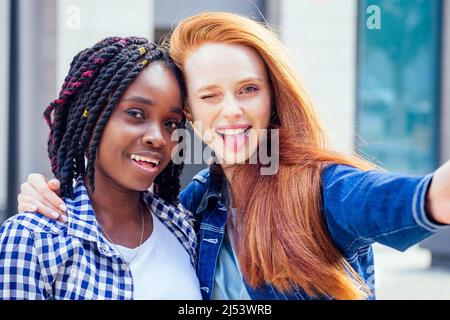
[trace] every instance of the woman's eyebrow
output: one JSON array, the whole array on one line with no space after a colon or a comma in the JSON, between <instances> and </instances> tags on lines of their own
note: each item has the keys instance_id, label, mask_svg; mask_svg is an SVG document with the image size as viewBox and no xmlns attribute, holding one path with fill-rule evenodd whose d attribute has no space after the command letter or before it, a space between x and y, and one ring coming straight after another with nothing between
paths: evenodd
<instances>
[{"instance_id":1,"label":"woman's eyebrow","mask_svg":"<svg viewBox=\"0 0 450 320\"><path fill-rule=\"evenodd\" d=\"M261 78L257 77L249 77L244 79L243 79L238 82L238 84L240 84L248 82L257 82L264 83L264 82Z\"/></svg>"},{"instance_id":2,"label":"woman's eyebrow","mask_svg":"<svg viewBox=\"0 0 450 320\"><path fill-rule=\"evenodd\" d=\"M120 102L125 102L129 101L141 103L150 106L154 105L153 101L150 99L144 97L138 96L133 96L124 99ZM183 114L183 109L180 107L172 107L171 110L171 112L179 114Z\"/></svg>"},{"instance_id":3,"label":"woman's eyebrow","mask_svg":"<svg viewBox=\"0 0 450 320\"><path fill-rule=\"evenodd\" d=\"M237 84L239 85L243 83L250 82L255 82L264 83L264 82L260 77L256 76L250 76L238 81ZM219 86L218 85L210 84L212 85L207 85L203 86L196 90L197 93L200 93L204 91L213 90L219 88Z\"/></svg>"},{"instance_id":4,"label":"woman's eyebrow","mask_svg":"<svg viewBox=\"0 0 450 320\"><path fill-rule=\"evenodd\" d=\"M124 102L131 101L140 103L148 105L153 105L153 101L147 98L146 98L139 96L133 96L123 99L122 102Z\"/></svg>"},{"instance_id":5,"label":"woman's eyebrow","mask_svg":"<svg viewBox=\"0 0 450 320\"><path fill-rule=\"evenodd\" d=\"M207 91L209 90L213 90L219 88L219 86L217 85L206 85L202 87L201 86L198 90L197 88L197 92Z\"/></svg>"}]
</instances>

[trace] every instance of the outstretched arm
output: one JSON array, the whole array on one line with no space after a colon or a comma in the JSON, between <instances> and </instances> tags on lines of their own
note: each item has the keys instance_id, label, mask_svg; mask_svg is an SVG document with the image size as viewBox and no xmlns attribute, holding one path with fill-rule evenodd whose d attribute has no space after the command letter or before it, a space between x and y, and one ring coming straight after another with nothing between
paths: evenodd
<instances>
[{"instance_id":1,"label":"outstretched arm","mask_svg":"<svg viewBox=\"0 0 450 320\"><path fill-rule=\"evenodd\" d=\"M334 241L344 253L351 254L376 242L401 250L404 250L430 236L436 232L447 227L450 222L450 211L448 210L450 201L450 162L432 174L425 177L401 175L374 170L370 171L364 171L347 165L332 165L324 169L323 178L323 191L324 213L328 229Z\"/></svg>"},{"instance_id":2,"label":"outstretched arm","mask_svg":"<svg viewBox=\"0 0 450 320\"><path fill-rule=\"evenodd\" d=\"M444 224L450 224L450 161L449 161L435 171L426 199L426 208L428 213L430 214L430 218L439 223Z\"/></svg>"}]
</instances>

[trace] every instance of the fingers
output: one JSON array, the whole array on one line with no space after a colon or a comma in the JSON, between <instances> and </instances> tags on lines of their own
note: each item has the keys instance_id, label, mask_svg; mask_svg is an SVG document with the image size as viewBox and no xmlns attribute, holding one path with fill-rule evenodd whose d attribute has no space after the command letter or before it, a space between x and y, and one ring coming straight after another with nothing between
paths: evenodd
<instances>
[{"instance_id":1,"label":"fingers","mask_svg":"<svg viewBox=\"0 0 450 320\"><path fill-rule=\"evenodd\" d=\"M66 213L55 207L46 199L35 189L31 185L27 183L23 183L21 186L21 193L18 197L19 209L20 212L26 211L33 212L38 212L49 218L54 219L58 219L63 222L67 221Z\"/></svg>"},{"instance_id":2,"label":"fingers","mask_svg":"<svg viewBox=\"0 0 450 320\"><path fill-rule=\"evenodd\" d=\"M60 194L60 184L59 180L55 179L50 179L47 184L49 188L53 191L59 196Z\"/></svg>"},{"instance_id":3,"label":"fingers","mask_svg":"<svg viewBox=\"0 0 450 320\"><path fill-rule=\"evenodd\" d=\"M20 212L38 212L47 217L52 219L56 219L59 218L59 214L55 212L54 208L51 208L46 205L40 201L30 196L25 196L27 195L20 194L18 197L19 206L18 207Z\"/></svg>"},{"instance_id":4,"label":"fingers","mask_svg":"<svg viewBox=\"0 0 450 320\"><path fill-rule=\"evenodd\" d=\"M36 206L31 204L31 200L26 196L24 196L21 194L19 194L18 199L18 211L21 212L35 212L37 211L37 207Z\"/></svg>"},{"instance_id":5,"label":"fingers","mask_svg":"<svg viewBox=\"0 0 450 320\"><path fill-rule=\"evenodd\" d=\"M27 181L29 185L30 185L36 190L37 190L41 197L42 197L52 205L53 207L58 208L58 212L62 214L67 209L63 201L55 192L60 192L60 182L56 179L51 179L48 183L43 175L37 174L30 174ZM39 197L37 199L42 201Z\"/></svg>"}]
</instances>

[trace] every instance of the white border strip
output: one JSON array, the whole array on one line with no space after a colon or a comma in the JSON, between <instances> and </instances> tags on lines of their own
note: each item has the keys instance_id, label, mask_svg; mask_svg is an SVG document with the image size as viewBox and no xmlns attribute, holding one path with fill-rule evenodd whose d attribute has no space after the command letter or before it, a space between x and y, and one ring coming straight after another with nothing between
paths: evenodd
<instances>
[{"instance_id":1,"label":"white border strip","mask_svg":"<svg viewBox=\"0 0 450 320\"><path fill-rule=\"evenodd\" d=\"M2 42L0 44L0 147L0 175L5 178L0 181L0 222L7 218L7 215L3 216L1 212L6 211L7 201L7 178L8 156L8 134L9 88L9 61L10 39L10 2L5 0L0 0L0 38Z\"/></svg>"},{"instance_id":2,"label":"white border strip","mask_svg":"<svg viewBox=\"0 0 450 320\"><path fill-rule=\"evenodd\" d=\"M442 50L441 89L441 139L441 163L444 163L450 159L450 1L444 1L443 5L442 38Z\"/></svg>"}]
</instances>

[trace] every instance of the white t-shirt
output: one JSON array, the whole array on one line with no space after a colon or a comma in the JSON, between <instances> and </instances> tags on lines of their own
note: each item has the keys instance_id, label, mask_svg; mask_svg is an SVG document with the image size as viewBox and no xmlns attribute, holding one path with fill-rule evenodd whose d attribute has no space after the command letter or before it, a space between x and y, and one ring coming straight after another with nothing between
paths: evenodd
<instances>
[{"instance_id":1,"label":"white t-shirt","mask_svg":"<svg viewBox=\"0 0 450 320\"><path fill-rule=\"evenodd\" d=\"M153 225L153 230L151 236L142 244L138 254L134 260L130 264L134 287L134 300L150 300L154 299L169 300L198 300L202 299L198 279L195 271L190 261L189 255L182 245L164 224L152 213ZM118 245L114 245L120 250L120 253L126 261L132 260L139 248L132 249Z\"/></svg>"}]
</instances>

